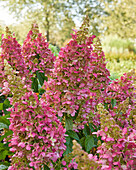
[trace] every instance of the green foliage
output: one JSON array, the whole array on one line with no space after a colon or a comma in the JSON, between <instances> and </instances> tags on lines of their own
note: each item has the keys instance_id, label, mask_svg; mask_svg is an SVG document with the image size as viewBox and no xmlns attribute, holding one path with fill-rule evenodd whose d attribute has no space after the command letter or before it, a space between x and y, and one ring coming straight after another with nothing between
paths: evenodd
<instances>
[{"instance_id":1,"label":"green foliage","mask_svg":"<svg viewBox=\"0 0 136 170\"><path fill-rule=\"evenodd\" d=\"M0 160L5 160L7 156L12 155L12 154L9 150L8 143L5 144L1 143L0 144Z\"/></svg>"},{"instance_id":2,"label":"green foliage","mask_svg":"<svg viewBox=\"0 0 136 170\"><path fill-rule=\"evenodd\" d=\"M89 152L95 145L94 144L94 140L93 136L87 135L85 141L85 146L86 152Z\"/></svg>"},{"instance_id":3,"label":"green foliage","mask_svg":"<svg viewBox=\"0 0 136 170\"><path fill-rule=\"evenodd\" d=\"M1 117L0 115L0 128L1 132L0 137L0 169L8 169L6 168L10 165L6 160L8 157L9 156L13 155L13 153L9 151L10 147L9 149L8 142L4 141L6 142L4 144L3 141L4 139L8 139L12 134L13 132L10 130L9 129L10 122L8 118L10 117L10 115L9 111L5 110L10 107L11 107L10 103L8 99L4 99L6 98L4 96L0 96L0 102L3 102L1 103L0 104L1 107L0 108ZM2 116L2 114L3 113L6 115Z\"/></svg>"},{"instance_id":4,"label":"green foliage","mask_svg":"<svg viewBox=\"0 0 136 170\"><path fill-rule=\"evenodd\" d=\"M65 127L67 131L70 130L74 129L73 128L73 122L72 118L71 118L67 116L65 118Z\"/></svg>"},{"instance_id":5,"label":"green foliage","mask_svg":"<svg viewBox=\"0 0 136 170\"><path fill-rule=\"evenodd\" d=\"M0 130L5 129L3 128L8 129L8 126L5 124L0 122Z\"/></svg>"},{"instance_id":6,"label":"green foliage","mask_svg":"<svg viewBox=\"0 0 136 170\"><path fill-rule=\"evenodd\" d=\"M37 71L36 74L38 80L41 86L44 84L44 80L48 81L48 77L45 76L44 73Z\"/></svg>"},{"instance_id":7,"label":"green foliage","mask_svg":"<svg viewBox=\"0 0 136 170\"><path fill-rule=\"evenodd\" d=\"M63 152L63 156L67 155L72 152L72 145L73 147L72 139L70 137L66 137L66 141L65 146L66 144L66 149L64 153Z\"/></svg>"},{"instance_id":8,"label":"green foliage","mask_svg":"<svg viewBox=\"0 0 136 170\"><path fill-rule=\"evenodd\" d=\"M69 135L69 137L78 141L80 141L79 137L77 133L71 130L69 130L65 133Z\"/></svg>"},{"instance_id":9,"label":"green foliage","mask_svg":"<svg viewBox=\"0 0 136 170\"><path fill-rule=\"evenodd\" d=\"M111 99L111 104L113 109L116 105L116 99Z\"/></svg>"},{"instance_id":10,"label":"green foliage","mask_svg":"<svg viewBox=\"0 0 136 170\"><path fill-rule=\"evenodd\" d=\"M89 153L90 152L94 153L96 151L94 151L98 144L98 140L100 140L100 138L96 138L98 137L96 135L92 135L92 133L98 131L99 127L98 127L91 123L84 125L84 129L79 131L80 132L76 132L72 130L67 130L66 134L69 136L66 136L66 141L65 146L66 144L67 148L63 155L66 156L66 155L71 153L73 151L72 146L73 148L73 140L75 140L81 145L83 150ZM68 120L65 120L65 124L67 121ZM70 122L72 120L71 118Z\"/></svg>"},{"instance_id":11,"label":"green foliage","mask_svg":"<svg viewBox=\"0 0 136 170\"><path fill-rule=\"evenodd\" d=\"M0 170L6 170L8 167L9 166L1 165L0 166Z\"/></svg>"},{"instance_id":12,"label":"green foliage","mask_svg":"<svg viewBox=\"0 0 136 170\"><path fill-rule=\"evenodd\" d=\"M85 124L84 126L83 133L86 137L87 136L90 134L90 128Z\"/></svg>"},{"instance_id":13,"label":"green foliage","mask_svg":"<svg viewBox=\"0 0 136 170\"><path fill-rule=\"evenodd\" d=\"M4 133L5 134L0 137L0 142L5 138L7 138L10 134L11 136L13 132L10 130L8 130L8 131Z\"/></svg>"},{"instance_id":14,"label":"green foliage","mask_svg":"<svg viewBox=\"0 0 136 170\"><path fill-rule=\"evenodd\" d=\"M56 48L58 47L51 44L49 44L49 48L50 48L54 55L54 56L58 56L59 50L60 49Z\"/></svg>"},{"instance_id":15,"label":"green foliage","mask_svg":"<svg viewBox=\"0 0 136 170\"><path fill-rule=\"evenodd\" d=\"M50 170L50 168L46 165L44 165L44 170Z\"/></svg>"},{"instance_id":16,"label":"green foliage","mask_svg":"<svg viewBox=\"0 0 136 170\"><path fill-rule=\"evenodd\" d=\"M110 79L113 80L115 80L119 78L120 76L116 73L111 73Z\"/></svg>"},{"instance_id":17,"label":"green foliage","mask_svg":"<svg viewBox=\"0 0 136 170\"><path fill-rule=\"evenodd\" d=\"M44 89L40 88L39 87L38 91L41 96L45 91Z\"/></svg>"},{"instance_id":18,"label":"green foliage","mask_svg":"<svg viewBox=\"0 0 136 170\"><path fill-rule=\"evenodd\" d=\"M35 90L33 91L37 93L38 91L38 82L36 77L32 77L32 89Z\"/></svg>"},{"instance_id":19,"label":"green foliage","mask_svg":"<svg viewBox=\"0 0 136 170\"><path fill-rule=\"evenodd\" d=\"M34 77L32 77L32 86L31 86L34 91L35 92L40 94L41 96L45 91L45 90L41 88L44 83L44 81L48 81L48 77L44 75L44 73L37 71L36 72L36 76Z\"/></svg>"},{"instance_id":20,"label":"green foliage","mask_svg":"<svg viewBox=\"0 0 136 170\"><path fill-rule=\"evenodd\" d=\"M0 103L0 110L3 110L3 103Z\"/></svg>"}]
</instances>

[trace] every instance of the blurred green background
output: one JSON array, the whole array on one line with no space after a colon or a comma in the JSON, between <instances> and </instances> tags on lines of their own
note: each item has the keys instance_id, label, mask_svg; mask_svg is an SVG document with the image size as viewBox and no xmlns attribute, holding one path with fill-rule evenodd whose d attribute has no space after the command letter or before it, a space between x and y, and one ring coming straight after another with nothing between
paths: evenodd
<instances>
[{"instance_id":1,"label":"blurred green background","mask_svg":"<svg viewBox=\"0 0 136 170\"><path fill-rule=\"evenodd\" d=\"M85 16L88 15L90 19L90 34L94 34L100 37L102 44L103 49L105 53L107 63L107 67L110 71L111 75L111 79L115 79L120 77L123 73L128 72L132 69L136 67L136 0L19 0L0 0L0 7L6 8L16 19L16 23L8 25L8 26L12 32L15 32L16 37L20 44L22 44L27 34L31 27L31 24L36 21L38 23L40 31L47 37L47 41L51 44L50 47L56 56L60 48L66 45L71 38L72 29L78 29L82 22ZM4 33L5 26L4 21L2 16L0 19L0 34Z\"/></svg>"}]
</instances>

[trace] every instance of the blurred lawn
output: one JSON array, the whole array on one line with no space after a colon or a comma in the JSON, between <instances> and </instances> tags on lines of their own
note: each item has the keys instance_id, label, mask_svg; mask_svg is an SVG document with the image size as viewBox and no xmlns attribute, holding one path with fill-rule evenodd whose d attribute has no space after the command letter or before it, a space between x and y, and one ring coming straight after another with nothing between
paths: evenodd
<instances>
[{"instance_id":1,"label":"blurred lawn","mask_svg":"<svg viewBox=\"0 0 136 170\"><path fill-rule=\"evenodd\" d=\"M115 59L108 61L108 58L107 61L108 62L106 68L107 66L107 70L108 68L111 74L111 78L112 80L115 79L119 78L125 73L129 72L133 69L136 69L136 60L120 60L119 62L116 60Z\"/></svg>"}]
</instances>

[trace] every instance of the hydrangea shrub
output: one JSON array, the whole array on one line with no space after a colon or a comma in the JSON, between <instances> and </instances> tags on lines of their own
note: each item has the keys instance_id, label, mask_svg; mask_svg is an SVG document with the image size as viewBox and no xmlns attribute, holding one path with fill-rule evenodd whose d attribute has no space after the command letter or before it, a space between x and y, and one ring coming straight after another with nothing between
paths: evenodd
<instances>
[{"instance_id":1,"label":"hydrangea shrub","mask_svg":"<svg viewBox=\"0 0 136 170\"><path fill-rule=\"evenodd\" d=\"M117 170L121 169L123 170L136 169L136 77L135 71L125 74L118 80L111 82L109 78L110 74L106 67L104 53L101 46L100 40L93 35L89 36L89 21L87 17L79 30L72 34L72 38L68 44L60 50L58 57L55 57L49 48L49 45L44 37L39 33L37 24L33 25L24 42L22 48L7 28L6 38L2 37L2 50L0 58L0 84L1 90L0 99L4 96L4 101L0 106L0 110L2 110L3 115L0 119L1 126L3 130L0 140L7 144L9 143L10 151L13 152L11 159L11 165L8 169L12 170L23 169L49 169L54 170L85 169ZM4 143L0 143L0 153L8 154L11 152L4 153L2 149ZM4 115L8 112L11 115L8 121L8 116ZM8 107L4 108L4 102L8 103ZM4 161L5 157L4 155L1 160Z\"/></svg>"},{"instance_id":2,"label":"hydrangea shrub","mask_svg":"<svg viewBox=\"0 0 136 170\"><path fill-rule=\"evenodd\" d=\"M46 164L50 165L50 163L55 161L62 156L63 152L66 148L65 144L65 130L59 120L56 116L54 109L51 108L45 104L46 103L39 99L38 98L37 94L33 92L29 85L25 85L25 77L17 76L15 70L11 69L8 63L5 67L5 73L7 76L7 82L11 91L13 95L12 98L9 98L12 107L7 110L10 111L10 123L9 129L13 131L13 134L10 140L9 146L11 147L10 151L15 152L11 159L12 166L9 167L9 169L29 169L32 167L36 168L41 168Z\"/></svg>"}]
</instances>

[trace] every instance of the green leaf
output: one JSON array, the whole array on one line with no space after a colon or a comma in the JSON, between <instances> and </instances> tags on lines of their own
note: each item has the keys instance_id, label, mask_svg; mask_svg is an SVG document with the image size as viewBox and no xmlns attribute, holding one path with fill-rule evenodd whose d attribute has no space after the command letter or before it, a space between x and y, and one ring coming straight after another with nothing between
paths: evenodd
<instances>
[{"instance_id":1,"label":"green leaf","mask_svg":"<svg viewBox=\"0 0 136 170\"><path fill-rule=\"evenodd\" d=\"M46 75L44 78L46 81L47 82L48 81L48 77Z\"/></svg>"},{"instance_id":2,"label":"green leaf","mask_svg":"<svg viewBox=\"0 0 136 170\"><path fill-rule=\"evenodd\" d=\"M8 143L5 143L4 145L3 143L0 143L0 152L4 150L8 150L9 151L9 146L8 146ZM3 144L3 145L2 144Z\"/></svg>"},{"instance_id":3,"label":"green leaf","mask_svg":"<svg viewBox=\"0 0 136 170\"><path fill-rule=\"evenodd\" d=\"M1 164L0 166L0 170L7 170L8 168L8 166Z\"/></svg>"},{"instance_id":4,"label":"green leaf","mask_svg":"<svg viewBox=\"0 0 136 170\"><path fill-rule=\"evenodd\" d=\"M13 131L9 130L9 131L4 134L5 135L0 136L0 141L1 141L8 136L13 134Z\"/></svg>"},{"instance_id":5,"label":"green leaf","mask_svg":"<svg viewBox=\"0 0 136 170\"><path fill-rule=\"evenodd\" d=\"M32 89L35 91L33 92L38 92L38 83L37 78L32 78Z\"/></svg>"},{"instance_id":6,"label":"green leaf","mask_svg":"<svg viewBox=\"0 0 136 170\"><path fill-rule=\"evenodd\" d=\"M41 95L46 91L44 89L40 88L38 90L40 95Z\"/></svg>"},{"instance_id":7,"label":"green leaf","mask_svg":"<svg viewBox=\"0 0 136 170\"><path fill-rule=\"evenodd\" d=\"M82 137L80 140L81 145L84 150L85 147L85 138L87 137Z\"/></svg>"},{"instance_id":8,"label":"green leaf","mask_svg":"<svg viewBox=\"0 0 136 170\"><path fill-rule=\"evenodd\" d=\"M3 110L3 103L0 103L0 110Z\"/></svg>"},{"instance_id":9,"label":"green leaf","mask_svg":"<svg viewBox=\"0 0 136 170\"><path fill-rule=\"evenodd\" d=\"M8 150L2 150L4 151L0 151L0 160L3 159L4 160L8 154Z\"/></svg>"},{"instance_id":10,"label":"green leaf","mask_svg":"<svg viewBox=\"0 0 136 170\"><path fill-rule=\"evenodd\" d=\"M65 127L67 131L70 130L74 129L73 128L73 121L70 117L66 116L65 119Z\"/></svg>"},{"instance_id":11,"label":"green leaf","mask_svg":"<svg viewBox=\"0 0 136 170\"><path fill-rule=\"evenodd\" d=\"M85 140L85 148L88 153L94 146L94 140L93 136L88 135Z\"/></svg>"},{"instance_id":12,"label":"green leaf","mask_svg":"<svg viewBox=\"0 0 136 170\"><path fill-rule=\"evenodd\" d=\"M66 149L64 153L63 152L63 156L64 156L72 152L72 148L73 144L72 139L68 136L66 136L66 141L65 146L66 144Z\"/></svg>"},{"instance_id":13,"label":"green leaf","mask_svg":"<svg viewBox=\"0 0 136 170\"><path fill-rule=\"evenodd\" d=\"M8 99L6 99L3 104L4 115L5 114L11 113L5 109L7 109L7 108L11 107L10 102Z\"/></svg>"},{"instance_id":14,"label":"green leaf","mask_svg":"<svg viewBox=\"0 0 136 170\"><path fill-rule=\"evenodd\" d=\"M4 99L4 105L6 105L6 107L11 107L10 102L7 98L5 101Z\"/></svg>"},{"instance_id":15,"label":"green leaf","mask_svg":"<svg viewBox=\"0 0 136 170\"><path fill-rule=\"evenodd\" d=\"M0 143L0 148L4 146L4 144L2 143Z\"/></svg>"},{"instance_id":16,"label":"green leaf","mask_svg":"<svg viewBox=\"0 0 136 170\"><path fill-rule=\"evenodd\" d=\"M5 124L9 126L10 124L9 118L8 120L7 118L11 117L8 115L4 115L6 116L1 116L0 118L0 122Z\"/></svg>"},{"instance_id":17,"label":"green leaf","mask_svg":"<svg viewBox=\"0 0 136 170\"><path fill-rule=\"evenodd\" d=\"M45 78L45 74L38 71L37 70L36 74L40 84L42 86L44 82Z\"/></svg>"},{"instance_id":18,"label":"green leaf","mask_svg":"<svg viewBox=\"0 0 136 170\"><path fill-rule=\"evenodd\" d=\"M59 51L58 51L57 47L50 44L49 43L49 47L56 57L57 56L58 56Z\"/></svg>"},{"instance_id":19,"label":"green leaf","mask_svg":"<svg viewBox=\"0 0 136 170\"><path fill-rule=\"evenodd\" d=\"M64 153L63 152L63 156L64 156L72 152L72 149L73 143L71 139L69 145L66 145L66 149Z\"/></svg>"},{"instance_id":20,"label":"green leaf","mask_svg":"<svg viewBox=\"0 0 136 170\"><path fill-rule=\"evenodd\" d=\"M116 104L116 99L111 99L111 104L113 109L114 108Z\"/></svg>"},{"instance_id":21,"label":"green leaf","mask_svg":"<svg viewBox=\"0 0 136 170\"><path fill-rule=\"evenodd\" d=\"M44 165L44 170L50 170L50 168L46 165Z\"/></svg>"},{"instance_id":22,"label":"green leaf","mask_svg":"<svg viewBox=\"0 0 136 170\"><path fill-rule=\"evenodd\" d=\"M0 165L4 165L8 167L9 165L10 167L10 163L6 161L2 162L0 162Z\"/></svg>"},{"instance_id":23,"label":"green leaf","mask_svg":"<svg viewBox=\"0 0 136 170\"><path fill-rule=\"evenodd\" d=\"M86 125L84 125L84 127L83 132L85 136L90 135L90 130L88 126Z\"/></svg>"},{"instance_id":24,"label":"green leaf","mask_svg":"<svg viewBox=\"0 0 136 170\"><path fill-rule=\"evenodd\" d=\"M2 95L0 97L0 103L3 103L5 99L5 97L6 96Z\"/></svg>"},{"instance_id":25,"label":"green leaf","mask_svg":"<svg viewBox=\"0 0 136 170\"><path fill-rule=\"evenodd\" d=\"M108 103L104 103L104 107L107 111L108 109Z\"/></svg>"},{"instance_id":26,"label":"green leaf","mask_svg":"<svg viewBox=\"0 0 136 170\"><path fill-rule=\"evenodd\" d=\"M5 149L4 146L4 144L2 143L0 143L0 151Z\"/></svg>"},{"instance_id":27,"label":"green leaf","mask_svg":"<svg viewBox=\"0 0 136 170\"><path fill-rule=\"evenodd\" d=\"M67 134L73 139L78 140L76 141L80 141L79 137L78 137L77 133L71 130L69 130L65 133Z\"/></svg>"},{"instance_id":28,"label":"green leaf","mask_svg":"<svg viewBox=\"0 0 136 170\"><path fill-rule=\"evenodd\" d=\"M70 144L70 140L71 140L69 136L64 137L66 138L66 143L64 144L69 145Z\"/></svg>"},{"instance_id":29,"label":"green leaf","mask_svg":"<svg viewBox=\"0 0 136 170\"><path fill-rule=\"evenodd\" d=\"M38 60L40 57L40 55L36 53L36 56L35 56Z\"/></svg>"},{"instance_id":30,"label":"green leaf","mask_svg":"<svg viewBox=\"0 0 136 170\"><path fill-rule=\"evenodd\" d=\"M92 133L93 132L95 131L93 126L92 123L89 123L89 127Z\"/></svg>"},{"instance_id":31,"label":"green leaf","mask_svg":"<svg viewBox=\"0 0 136 170\"><path fill-rule=\"evenodd\" d=\"M4 129L4 128L8 129L8 126L5 124L0 122L0 130Z\"/></svg>"}]
</instances>

